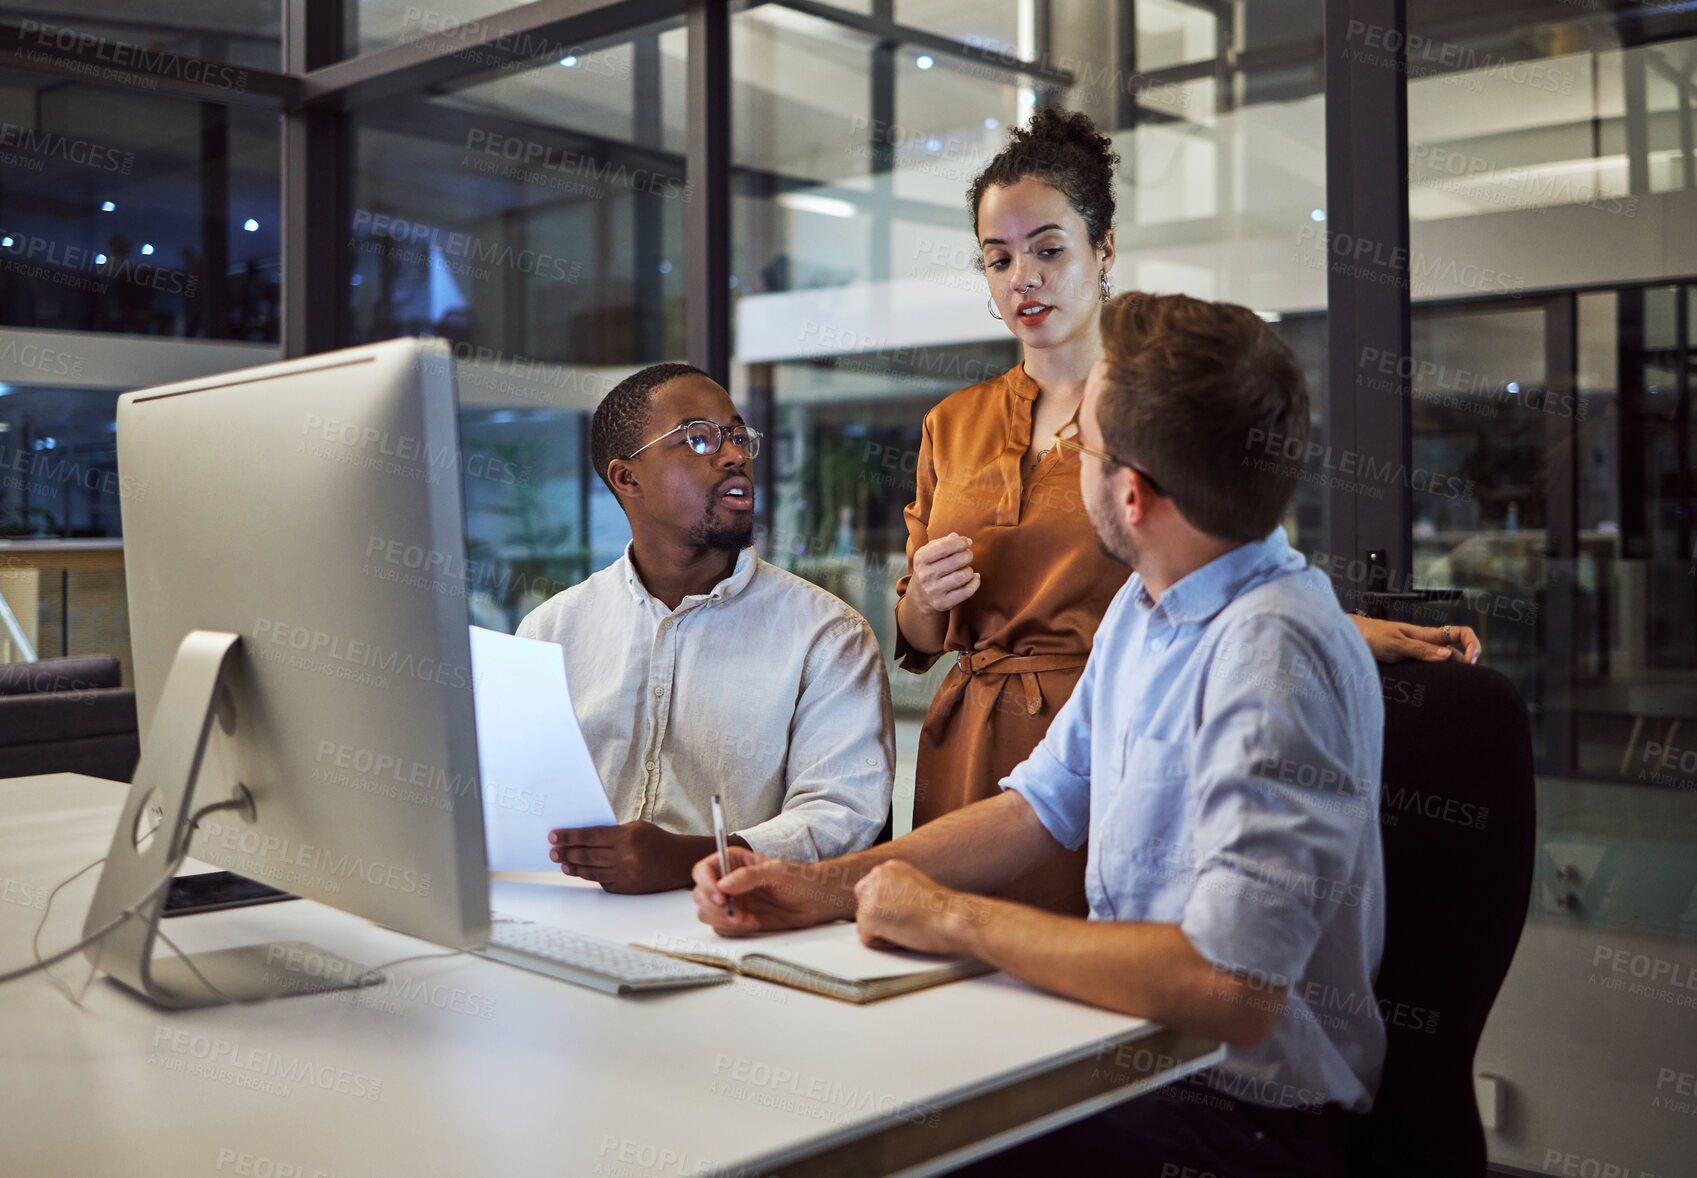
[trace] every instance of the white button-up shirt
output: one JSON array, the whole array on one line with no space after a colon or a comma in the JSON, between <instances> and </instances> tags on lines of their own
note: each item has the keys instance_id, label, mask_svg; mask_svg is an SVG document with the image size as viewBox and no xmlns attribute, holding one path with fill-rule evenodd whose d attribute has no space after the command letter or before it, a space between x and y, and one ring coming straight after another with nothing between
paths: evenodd
<instances>
[{"instance_id":1,"label":"white button-up shirt","mask_svg":"<svg viewBox=\"0 0 1697 1178\"><path fill-rule=\"evenodd\" d=\"M836 596L759 558L752 546L741 551L731 574L706 594L688 596L672 611L649 593L635 570L629 545L620 560L543 603L520 623L518 635L562 644L574 710L619 822L647 820L677 834L712 834L709 796L720 793L728 827L759 853L806 862L870 846L889 814L893 786L894 728L889 685L880 649L866 620Z\"/></svg>"}]
</instances>

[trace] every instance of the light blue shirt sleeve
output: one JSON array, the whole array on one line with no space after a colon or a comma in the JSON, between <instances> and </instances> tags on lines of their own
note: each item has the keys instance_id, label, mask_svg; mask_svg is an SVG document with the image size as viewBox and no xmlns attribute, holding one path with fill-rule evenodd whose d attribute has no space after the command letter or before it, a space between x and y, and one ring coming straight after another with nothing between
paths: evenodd
<instances>
[{"instance_id":1,"label":"light blue shirt sleeve","mask_svg":"<svg viewBox=\"0 0 1697 1178\"><path fill-rule=\"evenodd\" d=\"M1275 986L1301 977L1324 929L1342 908L1383 903L1355 869L1369 840L1378 838L1378 782L1353 777L1350 766L1366 750L1376 766L1382 737L1382 701L1367 650L1338 649L1300 621L1276 612L1245 615L1222 627L1214 646L1191 768L1196 879L1179 925L1198 952L1223 969L1269 976ZM1352 695L1338 690L1338 679L1347 677ZM1354 748L1365 733L1373 750Z\"/></svg>"},{"instance_id":2,"label":"light blue shirt sleeve","mask_svg":"<svg viewBox=\"0 0 1697 1178\"><path fill-rule=\"evenodd\" d=\"M1056 715L1038 746L999 783L1001 789L1015 789L1027 800L1050 835L1069 850L1076 850L1088 836L1090 818L1092 713L1098 671L1102 658L1112 658L1107 639L1118 631L1130 588L1129 581L1112 600L1097 631L1097 640L1071 696Z\"/></svg>"},{"instance_id":3,"label":"light blue shirt sleeve","mask_svg":"<svg viewBox=\"0 0 1697 1178\"><path fill-rule=\"evenodd\" d=\"M1031 806L1049 834L1070 851L1084 843L1089 829L1090 799L1091 734L1090 713L1095 658L1091 656L1070 698L1056 715L1040 744L999 783L1001 789L1018 791Z\"/></svg>"}]
</instances>

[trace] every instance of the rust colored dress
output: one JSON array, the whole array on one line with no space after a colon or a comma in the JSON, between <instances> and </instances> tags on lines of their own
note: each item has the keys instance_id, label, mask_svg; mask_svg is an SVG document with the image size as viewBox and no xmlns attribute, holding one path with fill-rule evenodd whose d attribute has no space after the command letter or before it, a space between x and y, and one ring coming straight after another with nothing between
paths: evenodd
<instances>
[{"instance_id":1,"label":"rust colored dress","mask_svg":"<svg viewBox=\"0 0 1697 1178\"><path fill-rule=\"evenodd\" d=\"M1081 676L1099 622L1130 570L1102 553L1086 512L1080 484L1080 456L1053 445L1022 484L1020 464L1031 442L1037 386L1020 365L1001 375L950 394L926 415L917 473L916 500L906 508L908 572L896 585L903 596L911 580L913 554L928 541L954 532L972 538L973 567L982 577L979 589L949 614L944 648L960 654L929 708L919 739L914 817L916 825L1000 792L997 783L1032 752ZM1022 878L1000 894L1062 912L1086 914L1083 847ZM915 651L897 627L896 661L907 670L923 674L942 656Z\"/></svg>"}]
</instances>

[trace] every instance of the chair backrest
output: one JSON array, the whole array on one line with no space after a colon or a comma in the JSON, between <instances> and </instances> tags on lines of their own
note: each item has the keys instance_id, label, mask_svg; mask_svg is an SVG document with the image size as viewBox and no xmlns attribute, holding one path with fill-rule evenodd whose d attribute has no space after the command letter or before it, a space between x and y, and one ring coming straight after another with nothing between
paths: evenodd
<instances>
[{"instance_id":1,"label":"chair backrest","mask_svg":"<svg viewBox=\"0 0 1697 1178\"><path fill-rule=\"evenodd\" d=\"M1388 1037L1387 1059L1374 1110L1361 1122L1353 1173L1471 1178L1486 1172L1485 1142L1474 1093L1472 1064L1478 1040L1515 951L1529 906L1536 827L1533 757L1527 708L1508 679L1491 668L1453 662L1403 662L1382 667L1386 705L1381 807L1386 879L1386 947L1375 989Z\"/></svg>"}]
</instances>

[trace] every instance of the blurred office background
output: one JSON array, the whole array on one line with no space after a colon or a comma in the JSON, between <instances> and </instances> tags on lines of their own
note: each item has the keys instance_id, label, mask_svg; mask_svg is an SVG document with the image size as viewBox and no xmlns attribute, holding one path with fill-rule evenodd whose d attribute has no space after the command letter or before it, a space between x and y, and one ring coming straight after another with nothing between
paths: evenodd
<instances>
[{"instance_id":1,"label":"blurred office background","mask_svg":"<svg viewBox=\"0 0 1697 1178\"><path fill-rule=\"evenodd\" d=\"M1531 708L1540 774L1540 861L1526 937L1477 1059L1507 1095L1489 1143L1495 1163L1536 1173L1603 1158L1633 1173L1689 1173L1697 1123L1658 1081L1692 1065L1697 991L1660 984L1697 966L1697 547L1693 537L1692 366L1697 299L1697 10L1669 3L1408 0L1405 175L1412 304L1409 354L1360 357L1354 391L1328 388L1327 275L1383 244L1328 241L1326 65L1320 4L1278 0L782 0L731 4L727 38L693 46L684 4L621 2L596 36L566 42L518 30L490 49L510 7L497 0L364 0L285 6L282 0L37 0L0 6L0 661L98 650L128 656L120 507L127 488L115 467L114 402L124 390L407 333L449 340L460 379L474 620L508 630L537 602L617 558L629 533L588 462L588 419L600 395L631 370L689 354L691 287L724 299L730 394L771 440L756 465L762 554L852 602L889 649L922 414L942 396L1017 363L1014 340L987 312L964 196L972 177L1039 102L1084 110L1112 135L1120 156L1115 285L1245 302L1271 322L1309 368L1321 454L1288 520L1296 543L1356 587L1330 518L1346 456L1327 444L1327 406L1348 403L1357 417L1406 419L1411 466L1350 493L1404 494L1411 569L1381 588L1423 592L1419 621L1471 624ZM725 87L732 116L709 145L691 141L691 55ZM891 667L910 802L913 737L936 682ZM82 31L179 62L140 76L76 54ZM688 183L691 156L730 162L728 200ZM341 88L342 100L310 109L306 70ZM1367 30L1350 51L1391 52L1404 32ZM294 266L309 297L285 298Z\"/></svg>"}]
</instances>

